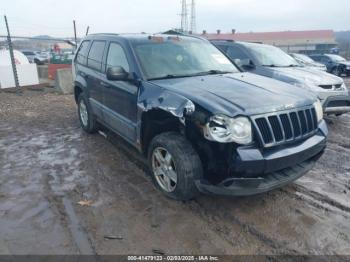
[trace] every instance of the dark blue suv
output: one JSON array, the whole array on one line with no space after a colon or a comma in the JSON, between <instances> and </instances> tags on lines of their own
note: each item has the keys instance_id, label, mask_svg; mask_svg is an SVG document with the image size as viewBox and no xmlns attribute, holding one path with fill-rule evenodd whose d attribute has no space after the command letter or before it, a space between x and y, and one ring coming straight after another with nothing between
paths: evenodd
<instances>
[{"instance_id":1,"label":"dark blue suv","mask_svg":"<svg viewBox=\"0 0 350 262\"><path fill-rule=\"evenodd\" d=\"M327 67L327 71L338 76L341 76L345 74L345 75L350 76L350 61L348 61L344 58L338 55L332 54L316 54L314 55L310 55L310 57L314 60L323 64Z\"/></svg>"},{"instance_id":2,"label":"dark blue suv","mask_svg":"<svg viewBox=\"0 0 350 262\"><path fill-rule=\"evenodd\" d=\"M92 133L96 131L100 123L118 134L148 158L151 175L156 186L168 196L180 200L192 199L200 192L234 195L248 195L260 193L282 186L300 177L312 168L315 162L321 155L326 145L327 128L323 119L321 104L313 94L296 87L268 78L240 71L216 48L206 40L195 37L164 35L132 35L98 34L87 36L81 43L76 53L73 63L75 94L81 126L87 132Z\"/></svg>"}]
</instances>

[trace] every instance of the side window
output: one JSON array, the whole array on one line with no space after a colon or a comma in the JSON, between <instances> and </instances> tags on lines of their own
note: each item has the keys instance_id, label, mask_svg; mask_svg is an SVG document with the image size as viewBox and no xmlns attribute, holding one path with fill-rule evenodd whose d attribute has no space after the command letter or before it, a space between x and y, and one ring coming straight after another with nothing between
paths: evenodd
<instances>
[{"instance_id":1,"label":"side window","mask_svg":"<svg viewBox=\"0 0 350 262\"><path fill-rule=\"evenodd\" d=\"M241 48L237 47L230 46L227 51L227 55L232 59L237 59L241 60L245 59L249 59L249 57L245 54Z\"/></svg>"},{"instance_id":2,"label":"side window","mask_svg":"<svg viewBox=\"0 0 350 262\"><path fill-rule=\"evenodd\" d=\"M249 58L244 52L241 48L232 46L230 46L227 51L227 55L239 66L241 66L241 61L245 59L249 59Z\"/></svg>"},{"instance_id":3,"label":"side window","mask_svg":"<svg viewBox=\"0 0 350 262\"><path fill-rule=\"evenodd\" d=\"M109 47L109 49L107 57L107 67L111 67L120 66L124 68L128 73L129 71L129 66L125 53L123 49L119 44L115 43L111 43Z\"/></svg>"},{"instance_id":4,"label":"side window","mask_svg":"<svg viewBox=\"0 0 350 262\"><path fill-rule=\"evenodd\" d=\"M88 48L90 43L90 41L83 41L79 47L79 51L78 49L76 59L77 63L79 63L84 65L86 64L86 60L88 52Z\"/></svg>"},{"instance_id":5,"label":"side window","mask_svg":"<svg viewBox=\"0 0 350 262\"><path fill-rule=\"evenodd\" d=\"M324 56L322 56L321 59L322 62L326 63L330 61L330 59L328 57Z\"/></svg>"},{"instance_id":6,"label":"side window","mask_svg":"<svg viewBox=\"0 0 350 262\"><path fill-rule=\"evenodd\" d=\"M92 44L88 57L88 66L93 69L97 70L101 70L102 64L103 55L106 43L105 41L94 41Z\"/></svg>"}]
</instances>

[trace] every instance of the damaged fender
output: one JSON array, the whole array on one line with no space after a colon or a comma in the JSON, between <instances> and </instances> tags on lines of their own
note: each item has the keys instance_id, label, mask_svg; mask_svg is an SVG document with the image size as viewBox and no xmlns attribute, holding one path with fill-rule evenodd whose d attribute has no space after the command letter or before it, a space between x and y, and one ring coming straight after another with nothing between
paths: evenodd
<instances>
[{"instance_id":1,"label":"damaged fender","mask_svg":"<svg viewBox=\"0 0 350 262\"><path fill-rule=\"evenodd\" d=\"M142 124L141 121L143 113L147 112L154 109L159 109L169 113L178 118L181 123L185 126L185 117L193 114L195 110L195 106L193 102L182 95L176 94L170 91L160 87L150 84L145 84L148 88L141 87L137 107L138 105L138 113L137 120L138 118L137 129L137 143L140 144L141 136L141 128Z\"/></svg>"}]
</instances>

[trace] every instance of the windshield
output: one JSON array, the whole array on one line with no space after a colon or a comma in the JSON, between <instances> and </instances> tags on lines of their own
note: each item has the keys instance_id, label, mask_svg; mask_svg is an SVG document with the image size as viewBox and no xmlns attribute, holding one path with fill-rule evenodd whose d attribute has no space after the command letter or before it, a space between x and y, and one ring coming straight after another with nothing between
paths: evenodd
<instances>
[{"instance_id":1,"label":"windshield","mask_svg":"<svg viewBox=\"0 0 350 262\"><path fill-rule=\"evenodd\" d=\"M301 54L293 54L295 58L307 63L314 63L315 61L309 57L305 55Z\"/></svg>"},{"instance_id":2,"label":"windshield","mask_svg":"<svg viewBox=\"0 0 350 262\"><path fill-rule=\"evenodd\" d=\"M264 66L279 67L287 67L300 66L296 60L278 48L273 46L256 44L247 44L246 46L251 52L260 65Z\"/></svg>"},{"instance_id":3,"label":"windshield","mask_svg":"<svg viewBox=\"0 0 350 262\"><path fill-rule=\"evenodd\" d=\"M342 62L346 61L346 59L340 56L336 55L326 55L329 57L333 60L338 62Z\"/></svg>"},{"instance_id":4,"label":"windshield","mask_svg":"<svg viewBox=\"0 0 350 262\"><path fill-rule=\"evenodd\" d=\"M177 37L151 37L145 41L134 41L133 46L136 54L139 60L144 73L148 80L155 79L181 77L210 74L215 74L239 72L237 68L216 48L206 41L194 38L181 38Z\"/></svg>"}]
</instances>

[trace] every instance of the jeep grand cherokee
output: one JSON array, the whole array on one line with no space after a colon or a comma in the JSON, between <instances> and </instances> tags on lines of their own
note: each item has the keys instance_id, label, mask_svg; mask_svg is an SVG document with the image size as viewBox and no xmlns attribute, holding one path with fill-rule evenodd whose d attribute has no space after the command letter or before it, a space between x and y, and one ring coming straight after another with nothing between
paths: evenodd
<instances>
[{"instance_id":1,"label":"jeep grand cherokee","mask_svg":"<svg viewBox=\"0 0 350 262\"><path fill-rule=\"evenodd\" d=\"M321 104L313 94L292 85L249 73L244 73L239 70L216 48L206 40L194 37L163 35L132 35L99 34L87 36L83 39L76 53L73 63L75 94L81 127L88 133L96 132L99 123L117 133L146 156L154 183L167 196L180 200L192 199L200 192L233 195L248 195L260 193L282 186L300 177L312 168L315 162L322 154L326 145L327 128L323 119Z\"/></svg>"}]
</instances>

